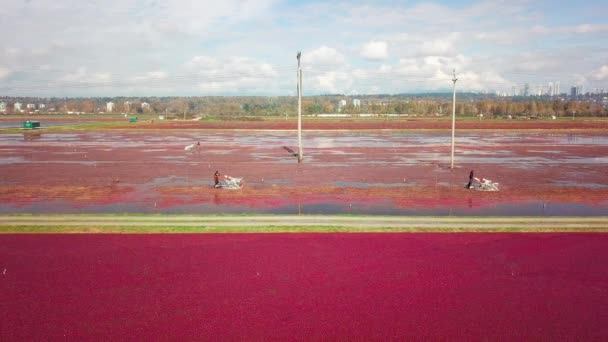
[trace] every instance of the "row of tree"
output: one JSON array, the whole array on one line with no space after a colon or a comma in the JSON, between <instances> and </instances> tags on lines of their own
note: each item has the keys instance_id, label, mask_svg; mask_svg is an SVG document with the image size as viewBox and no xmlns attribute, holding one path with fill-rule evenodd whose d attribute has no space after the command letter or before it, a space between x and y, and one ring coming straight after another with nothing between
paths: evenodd
<instances>
[{"instance_id":1,"label":"row of tree","mask_svg":"<svg viewBox=\"0 0 608 342\"><path fill-rule=\"evenodd\" d=\"M130 114L149 112L155 114L226 116L274 116L295 115L297 111L297 98L286 97L162 97L140 98L50 98L46 99L32 98L1 98L0 102L6 103L6 113L14 113L13 103L17 102L24 103L45 104L45 108L40 108L38 112L56 112L61 113L72 112L95 113L107 112L107 102L114 102L113 113ZM444 98L427 98L384 96L360 96L360 105L354 106L353 98L340 95L319 96L305 97L302 104L303 114L310 115L329 113L359 114L363 113L378 114L441 115L449 115L452 110L452 102ZM608 116L608 103L600 99L574 100L563 99L545 100L486 98L477 99L467 98L456 102L456 113L460 116L475 116L481 114L488 117L527 115L525 116L569 116L574 114L582 116ZM346 105L339 102L346 99ZM149 107L141 105L145 102Z\"/></svg>"}]
</instances>

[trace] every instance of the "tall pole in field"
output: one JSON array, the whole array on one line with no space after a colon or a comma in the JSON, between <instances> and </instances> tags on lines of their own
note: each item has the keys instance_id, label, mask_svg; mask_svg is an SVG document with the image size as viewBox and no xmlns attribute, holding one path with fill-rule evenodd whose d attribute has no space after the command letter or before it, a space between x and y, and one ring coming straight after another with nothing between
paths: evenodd
<instances>
[{"instance_id":1,"label":"tall pole in field","mask_svg":"<svg viewBox=\"0 0 608 342\"><path fill-rule=\"evenodd\" d=\"M301 100L302 94L302 80L301 57L301 52L298 52L297 56L298 66L297 74L298 78L298 85L297 89L298 93L298 163L302 162L303 157L302 142L302 121L301 110L302 98Z\"/></svg>"},{"instance_id":2,"label":"tall pole in field","mask_svg":"<svg viewBox=\"0 0 608 342\"><path fill-rule=\"evenodd\" d=\"M455 74L455 70L453 70L453 95L452 126L451 148L451 169L455 168L454 167L454 159L455 137L455 87L457 79Z\"/></svg>"}]
</instances>

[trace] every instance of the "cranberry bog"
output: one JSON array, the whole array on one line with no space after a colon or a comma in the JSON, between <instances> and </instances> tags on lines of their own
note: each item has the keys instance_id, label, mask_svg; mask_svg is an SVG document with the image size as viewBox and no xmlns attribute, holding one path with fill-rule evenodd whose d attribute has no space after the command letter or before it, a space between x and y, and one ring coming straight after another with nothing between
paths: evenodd
<instances>
[{"instance_id":1,"label":"cranberry bog","mask_svg":"<svg viewBox=\"0 0 608 342\"><path fill-rule=\"evenodd\" d=\"M0 227L22 223L3 232L41 232L40 221L59 218L55 225L77 224L75 232L123 232L110 226L96 227L100 222L122 224L126 221L152 225L160 221L200 224L201 217L218 221L236 220L245 234L0 234L0 291L5 295L0 340L321 340L458 339L467 340L606 340L606 314L608 305L607 234L579 233L592 225L604 233L608 205L608 137L601 122L482 126L472 122L456 133L455 169L450 168L450 133L444 122L410 129L358 124L347 131L325 124L304 132L304 160L300 164L286 148L296 150L296 134L292 126L263 130L248 122L213 128L200 123L176 124L141 123L101 129L44 129L32 131L9 130L0 135ZM301 234L256 234L254 227L277 218L282 226L327 218L376 226L368 230L385 233L331 233L320 223L322 234L306 226ZM502 227L511 218L537 232L542 227L571 225L576 233L472 233L491 226ZM471 169L477 177L498 181L500 191L488 192L464 189ZM235 190L213 188L213 172L244 178L244 188ZM451 228L448 233L420 233L416 220ZM381 228L397 222L411 224L413 233L395 234ZM187 153L183 147L201 141L201 152ZM453 224L464 224L466 233L453 233ZM203 232L198 225L179 232Z\"/></svg>"},{"instance_id":2,"label":"cranberry bog","mask_svg":"<svg viewBox=\"0 0 608 342\"><path fill-rule=\"evenodd\" d=\"M0 289L3 295L1 340L282 340L447 340L605 340L608 335L607 315L608 307L608 259L608 234L499 234L458 233L436 234L338 234L154 234L0 235Z\"/></svg>"},{"instance_id":3,"label":"cranberry bog","mask_svg":"<svg viewBox=\"0 0 608 342\"><path fill-rule=\"evenodd\" d=\"M333 124L321 126L329 130L305 130L303 140L304 158L301 164L284 147L297 151L296 133L292 130L230 129L177 129L175 123L161 124L143 123L116 129L63 131L59 130L14 131L0 135L0 213L167 213L202 214L359 214L366 215L603 216L608 212L608 136L602 128L605 122L545 123L549 129L538 130L540 123L514 123L520 126L503 129L504 123L491 123L488 130L477 129L476 122L462 123L464 129L456 134L455 169L450 169L450 131L445 129L379 130L372 123L364 130L332 130ZM476 176L498 182L500 191L488 192L464 189L470 170L474 170ZM244 188L237 190L213 189L213 173L217 170L223 175L244 178ZM187 153L183 147L201 141L201 152ZM251 123L232 123L232 128ZM445 122L431 122L429 128ZM198 124L184 123L183 128Z\"/></svg>"}]
</instances>

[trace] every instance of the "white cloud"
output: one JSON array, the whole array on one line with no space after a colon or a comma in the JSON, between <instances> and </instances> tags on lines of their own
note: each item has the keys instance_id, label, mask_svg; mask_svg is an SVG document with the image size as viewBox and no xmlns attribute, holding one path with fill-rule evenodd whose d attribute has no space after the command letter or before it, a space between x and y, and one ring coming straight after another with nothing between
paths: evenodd
<instances>
[{"instance_id":1,"label":"white cloud","mask_svg":"<svg viewBox=\"0 0 608 342\"><path fill-rule=\"evenodd\" d=\"M306 89L307 87L316 93L347 93L352 89L353 79L351 76L350 72L338 71L331 71L329 72L325 72L315 76L311 79L304 83L303 88Z\"/></svg>"},{"instance_id":2,"label":"white cloud","mask_svg":"<svg viewBox=\"0 0 608 342\"><path fill-rule=\"evenodd\" d=\"M535 34L546 34L555 33L555 29L548 28L542 25L534 25L536 26L532 27L531 32Z\"/></svg>"},{"instance_id":3,"label":"white cloud","mask_svg":"<svg viewBox=\"0 0 608 342\"><path fill-rule=\"evenodd\" d=\"M6 78L9 74L10 73L9 69L4 67L0 66L0 79L2 79Z\"/></svg>"},{"instance_id":4,"label":"white cloud","mask_svg":"<svg viewBox=\"0 0 608 342\"><path fill-rule=\"evenodd\" d=\"M20 48L14 47L6 47L4 50L4 54L8 56L16 56L20 55L22 51Z\"/></svg>"},{"instance_id":5,"label":"white cloud","mask_svg":"<svg viewBox=\"0 0 608 342\"><path fill-rule=\"evenodd\" d=\"M490 90L499 88L504 89L509 88L514 84L493 70L485 70L471 59L460 54L453 57L433 56L402 58L394 65L384 64L374 70L365 70L355 69L350 71L350 78L354 80L350 87L372 91L378 89L378 85L382 86L385 90L393 93L419 90L430 91L444 91L450 89L452 85L452 72L455 68L457 72L459 90Z\"/></svg>"},{"instance_id":6,"label":"white cloud","mask_svg":"<svg viewBox=\"0 0 608 342\"><path fill-rule=\"evenodd\" d=\"M577 32L582 33L603 33L608 32L608 25L606 24L594 24L596 25L584 24L586 25L581 25L577 27Z\"/></svg>"},{"instance_id":7,"label":"white cloud","mask_svg":"<svg viewBox=\"0 0 608 342\"><path fill-rule=\"evenodd\" d=\"M531 32L539 35L558 34L594 34L599 33L608 32L608 25L604 24L592 24L584 23L586 24L571 25L555 26L549 27L542 25L536 25L532 28Z\"/></svg>"},{"instance_id":8,"label":"white cloud","mask_svg":"<svg viewBox=\"0 0 608 342\"><path fill-rule=\"evenodd\" d=\"M213 76L225 75L226 76L251 76L272 77L276 77L277 73L272 65L265 62L261 62L251 58L245 57L235 56L224 58L220 58L208 56L195 56L190 61L185 64L186 68L200 75Z\"/></svg>"},{"instance_id":9,"label":"white cloud","mask_svg":"<svg viewBox=\"0 0 608 342\"><path fill-rule=\"evenodd\" d=\"M334 8L329 8L325 10L336 14L336 20L338 24L359 27L370 27L399 28L403 30L419 32L424 30L433 31L440 27L444 32L449 32L455 28L461 30L472 26L487 25L493 25L499 22L514 21L525 22L537 19L537 15L532 6L523 1L501 1L491 0L489 1L477 1L465 6L444 5L428 1L419 2L413 5L408 2L401 2L401 5L354 5L344 2Z\"/></svg>"},{"instance_id":10,"label":"white cloud","mask_svg":"<svg viewBox=\"0 0 608 342\"><path fill-rule=\"evenodd\" d=\"M162 80L166 79L168 75L166 72L158 70L159 71L154 71L146 72L145 74L132 77L131 80L136 81Z\"/></svg>"},{"instance_id":11,"label":"white cloud","mask_svg":"<svg viewBox=\"0 0 608 342\"><path fill-rule=\"evenodd\" d=\"M427 34L415 33L402 33L388 36L387 39L395 48L393 49L398 56L405 57L442 56L456 55L458 51L456 47L459 43L463 41L463 37L462 33L458 32L443 33L438 33Z\"/></svg>"},{"instance_id":12,"label":"white cloud","mask_svg":"<svg viewBox=\"0 0 608 342\"><path fill-rule=\"evenodd\" d=\"M515 82L535 84L560 81L564 86L581 80L583 74L589 82L608 82L605 59L608 43L608 25L585 13L591 10L583 4L569 13L567 26L554 20L546 2L483 0L455 4L445 1L396 2L392 1L354 2L300 2L288 8L277 0L225 0L220 2L179 0L168 3L151 0L108 0L102 5L74 0L4 0L0 17L0 31L4 32L0 56L0 79L10 95L35 95L26 89L43 88L38 94L63 96L86 95L100 96L138 93L151 95L260 94L286 95L295 93L295 52L303 48L305 94L335 92L403 92L450 88L451 69L456 68L463 82L458 86L495 87ZM357 57L380 62L373 66ZM62 87L52 87L47 81L61 83ZM83 83L104 83L83 88Z\"/></svg>"},{"instance_id":13,"label":"white cloud","mask_svg":"<svg viewBox=\"0 0 608 342\"><path fill-rule=\"evenodd\" d=\"M452 37L444 39L439 38L431 40L424 41L420 49L420 53L424 55L437 55L441 56L455 53L456 50L454 44L458 38L458 34L452 34Z\"/></svg>"},{"instance_id":14,"label":"white cloud","mask_svg":"<svg viewBox=\"0 0 608 342\"><path fill-rule=\"evenodd\" d=\"M316 79L317 83L316 88L321 91L325 91L329 92L334 93L338 92L337 85L337 80L336 73L334 72L328 72L323 74L316 77Z\"/></svg>"},{"instance_id":15,"label":"white cloud","mask_svg":"<svg viewBox=\"0 0 608 342\"><path fill-rule=\"evenodd\" d=\"M59 79L62 81L80 81L84 80L87 76L86 68L82 67L76 70L76 71L65 74L64 76Z\"/></svg>"},{"instance_id":16,"label":"white cloud","mask_svg":"<svg viewBox=\"0 0 608 342\"><path fill-rule=\"evenodd\" d=\"M108 72L95 72L97 73L93 73L93 81L96 82L110 82L112 79L112 74Z\"/></svg>"},{"instance_id":17,"label":"white cloud","mask_svg":"<svg viewBox=\"0 0 608 342\"><path fill-rule=\"evenodd\" d=\"M507 80L494 71L485 71L481 72L467 71L457 75L457 77L460 83L457 82L457 86L461 89L476 91L484 91L500 89L504 91L510 90L515 83ZM445 76L451 76L450 74Z\"/></svg>"},{"instance_id":18,"label":"white cloud","mask_svg":"<svg viewBox=\"0 0 608 342\"><path fill-rule=\"evenodd\" d=\"M85 67L81 67L76 70L72 72L67 73L57 80L61 83L102 83L111 81L112 77L111 73L105 72L89 72Z\"/></svg>"},{"instance_id":19,"label":"white cloud","mask_svg":"<svg viewBox=\"0 0 608 342\"><path fill-rule=\"evenodd\" d=\"M598 70L594 72L593 77L595 80L604 81L608 81L608 65L603 65L603 66L598 69Z\"/></svg>"},{"instance_id":20,"label":"white cloud","mask_svg":"<svg viewBox=\"0 0 608 342\"><path fill-rule=\"evenodd\" d=\"M322 46L309 52L302 52L302 63L306 65L317 65L334 66L343 64L345 61L344 55L334 48L329 47L325 46Z\"/></svg>"},{"instance_id":21,"label":"white cloud","mask_svg":"<svg viewBox=\"0 0 608 342\"><path fill-rule=\"evenodd\" d=\"M533 52L525 52L507 55L502 58L500 63L503 63L515 71L520 72L529 72L533 73L550 72L554 73L560 71L558 70L568 64L568 57L566 53L561 56L541 51L535 51ZM497 67L501 67L499 64Z\"/></svg>"},{"instance_id":22,"label":"white cloud","mask_svg":"<svg viewBox=\"0 0 608 342\"><path fill-rule=\"evenodd\" d=\"M279 88L279 73L271 64L244 57L234 56L226 58L217 58L209 56L195 56L183 66L192 75L183 82L194 82L203 95L207 94L230 93L254 93L262 90L267 91Z\"/></svg>"},{"instance_id":23,"label":"white cloud","mask_svg":"<svg viewBox=\"0 0 608 342\"><path fill-rule=\"evenodd\" d=\"M206 56L194 56L187 64L188 67L208 67L210 66L214 68L218 66L217 63L217 59L212 57Z\"/></svg>"},{"instance_id":24,"label":"white cloud","mask_svg":"<svg viewBox=\"0 0 608 342\"><path fill-rule=\"evenodd\" d=\"M580 74L579 75L578 73L573 75L574 81L574 83L578 85L582 85L587 84L588 80L587 76Z\"/></svg>"},{"instance_id":25,"label":"white cloud","mask_svg":"<svg viewBox=\"0 0 608 342\"><path fill-rule=\"evenodd\" d=\"M363 46L361 50L361 57L371 60L385 60L388 56L388 46L387 42L383 41L370 41Z\"/></svg>"},{"instance_id":26,"label":"white cloud","mask_svg":"<svg viewBox=\"0 0 608 342\"><path fill-rule=\"evenodd\" d=\"M335 71L313 72L307 82L306 87L321 93L376 93L380 92L393 93L399 93L415 91L428 91L439 90L444 91L451 88L452 82L452 69L456 68L459 73L459 90L486 90L495 89L495 84L499 83L510 87L511 83L493 71L474 71L474 61L460 54L454 57L431 56L407 58L401 58L396 64L383 64L375 68L344 68Z\"/></svg>"},{"instance_id":27,"label":"white cloud","mask_svg":"<svg viewBox=\"0 0 608 342\"><path fill-rule=\"evenodd\" d=\"M472 35L480 44L496 44L511 45L523 41L529 37L529 32L522 32L522 30L514 29L515 30L503 31L492 31L478 32Z\"/></svg>"}]
</instances>

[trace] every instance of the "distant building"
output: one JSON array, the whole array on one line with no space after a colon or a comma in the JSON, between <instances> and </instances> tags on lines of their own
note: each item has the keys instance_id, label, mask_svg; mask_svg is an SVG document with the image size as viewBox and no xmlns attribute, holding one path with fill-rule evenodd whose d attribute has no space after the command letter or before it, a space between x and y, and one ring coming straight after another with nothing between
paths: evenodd
<instances>
[{"instance_id":1,"label":"distant building","mask_svg":"<svg viewBox=\"0 0 608 342\"><path fill-rule=\"evenodd\" d=\"M107 102L106 105L106 111L108 112L112 112L114 107L114 103L112 102Z\"/></svg>"},{"instance_id":2,"label":"distant building","mask_svg":"<svg viewBox=\"0 0 608 342\"><path fill-rule=\"evenodd\" d=\"M353 105L356 109L357 108L361 106L361 102L360 99L353 99Z\"/></svg>"},{"instance_id":3,"label":"distant building","mask_svg":"<svg viewBox=\"0 0 608 342\"><path fill-rule=\"evenodd\" d=\"M27 104L26 107L28 109L34 109L36 108L35 104Z\"/></svg>"},{"instance_id":4,"label":"distant building","mask_svg":"<svg viewBox=\"0 0 608 342\"><path fill-rule=\"evenodd\" d=\"M525 83L524 87L523 96L529 96L530 94L530 85L527 83Z\"/></svg>"},{"instance_id":5,"label":"distant building","mask_svg":"<svg viewBox=\"0 0 608 342\"><path fill-rule=\"evenodd\" d=\"M14 111L16 112L20 112L24 111L22 109L22 103L17 102L15 103L14 104Z\"/></svg>"},{"instance_id":6,"label":"distant building","mask_svg":"<svg viewBox=\"0 0 608 342\"><path fill-rule=\"evenodd\" d=\"M578 88L576 86L572 86L574 87L571 87L571 97L577 97L578 95Z\"/></svg>"},{"instance_id":7,"label":"distant building","mask_svg":"<svg viewBox=\"0 0 608 342\"><path fill-rule=\"evenodd\" d=\"M151 109L150 104L146 102L142 102L141 105L142 112L143 111L147 111Z\"/></svg>"},{"instance_id":8,"label":"distant building","mask_svg":"<svg viewBox=\"0 0 608 342\"><path fill-rule=\"evenodd\" d=\"M46 108L46 105L44 103L40 103L39 105L38 103L38 109L42 109Z\"/></svg>"},{"instance_id":9,"label":"distant building","mask_svg":"<svg viewBox=\"0 0 608 342\"><path fill-rule=\"evenodd\" d=\"M126 100L123 104L124 108L124 110L128 113L130 110L131 102L127 101Z\"/></svg>"},{"instance_id":10,"label":"distant building","mask_svg":"<svg viewBox=\"0 0 608 342\"><path fill-rule=\"evenodd\" d=\"M554 86L553 82L549 82L547 91L547 95L551 96L551 97L555 95L554 90Z\"/></svg>"},{"instance_id":11,"label":"distant building","mask_svg":"<svg viewBox=\"0 0 608 342\"><path fill-rule=\"evenodd\" d=\"M579 85L575 88L577 88L577 95L583 95L583 86L581 85Z\"/></svg>"},{"instance_id":12,"label":"distant building","mask_svg":"<svg viewBox=\"0 0 608 342\"><path fill-rule=\"evenodd\" d=\"M7 104L4 102L0 102L0 112L2 113L6 113L7 109Z\"/></svg>"},{"instance_id":13,"label":"distant building","mask_svg":"<svg viewBox=\"0 0 608 342\"><path fill-rule=\"evenodd\" d=\"M554 94L557 96L561 95L560 94L560 82L555 82L554 89Z\"/></svg>"},{"instance_id":14,"label":"distant building","mask_svg":"<svg viewBox=\"0 0 608 342\"><path fill-rule=\"evenodd\" d=\"M340 100L338 103L338 111L341 111L343 107L347 106L346 105L346 100Z\"/></svg>"}]
</instances>

